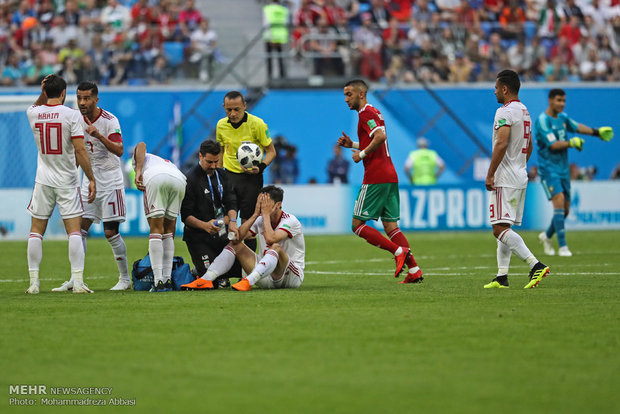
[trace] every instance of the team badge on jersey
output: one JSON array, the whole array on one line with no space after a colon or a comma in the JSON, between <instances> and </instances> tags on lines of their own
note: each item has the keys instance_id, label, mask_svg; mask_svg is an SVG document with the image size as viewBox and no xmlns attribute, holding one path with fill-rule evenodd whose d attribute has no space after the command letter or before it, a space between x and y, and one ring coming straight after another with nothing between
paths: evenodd
<instances>
[{"instance_id":1,"label":"team badge on jersey","mask_svg":"<svg viewBox=\"0 0 620 414\"><path fill-rule=\"evenodd\" d=\"M367 122L368 126L372 129L371 130L375 128L377 126L376 122L372 119L368 121Z\"/></svg>"},{"instance_id":2,"label":"team badge on jersey","mask_svg":"<svg viewBox=\"0 0 620 414\"><path fill-rule=\"evenodd\" d=\"M499 119L495 128L496 130L503 126L507 125L507 123L505 119Z\"/></svg>"}]
</instances>

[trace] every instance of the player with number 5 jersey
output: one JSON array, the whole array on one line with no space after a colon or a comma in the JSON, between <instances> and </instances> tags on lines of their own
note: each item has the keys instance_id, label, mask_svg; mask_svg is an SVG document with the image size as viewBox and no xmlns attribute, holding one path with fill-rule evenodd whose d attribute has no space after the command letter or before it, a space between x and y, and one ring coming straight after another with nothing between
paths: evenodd
<instances>
[{"instance_id":1,"label":"player with number 5 jersey","mask_svg":"<svg viewBox=\"0 0 620 414\"><path fill-rule=\"evenodd\" d=\"M406 238L399 228L400 208L398 177L390 156L384 119L379 110L368 103L367 99L368 85L362 80L351 80L344 87L345 101L351 110L357 111L359 118L357 131L359 142L355 142L343 131L337 142L340 146L353 149L352 159L356 163L363 161L364 167L364 179L354 207L352 226L354 233L371 244L392 253L396 261L395 277L398 277L406 263L408 268L408 275L401 283L418 283L423 280L421 271L414 258ZM369 220L377 220L381 219L385 232L389 238L384 237L380 232L365 224Z\"/></svg>"},{"instance_id":2,"label":"player with number 5 jersey","mask_svg":"<svg viewBox=\"0 0 620 414\"><path fill-rule=\"evenodd\" d=\"M485 184L487 190L491 192L489 210L493 233L497 240L497 254L498 272L496 277L483 288L507 288L510 259L513 253L530 266L529 282L524 287L529 289L537 286L543 277L549 273L549 267L538 261L525 244L521 236L511 229L511 225L520 225L522 220L527 182L526 166L532 151L531 140L531 118L525 105L519 101L520 78L518 74L511 70L503 70L497 75L495 93L497 100L502 106L497 109L493 123L492 146L492 154Z\"/></svg>"}]
</instances>

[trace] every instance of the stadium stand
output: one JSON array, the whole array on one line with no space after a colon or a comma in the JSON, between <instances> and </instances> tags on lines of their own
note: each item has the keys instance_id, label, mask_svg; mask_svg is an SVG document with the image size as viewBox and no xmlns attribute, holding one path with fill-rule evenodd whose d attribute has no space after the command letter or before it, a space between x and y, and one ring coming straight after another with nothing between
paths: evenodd
<instances>
[{"instance_id":1,"label":"stadium stand","mask_svg":"<svg viewBox=\"0 0 620 414\"><path fill-rule=\"evenodd\" d=\"M401 84L423 81L430 83L453 83L492 81L496 71L507 66L518 67L526 81L618 81L620 58L620 2L616 0L583 1L491 0L298 0L284 2L291 11L291 43L285 52L289 77L364 75L373 80ZM234 56L261 30L263 0L180 0L69 0L57 2L49 0L0 1L0 84L4 86L37 85L49 71L67 71L72 81L77 82L84 76L99 76L95 80L104 85L176 83L187 83L200 79L206 81L190 48L192 35L204 19L209 19L216 38L213 54L215 68ZM251 52L258 55L255 65L246 69L247 73L264 75L264 53L260 43ZM100 73L82 68L89 65L88 54Z\"/></svg>"}]
</instances>

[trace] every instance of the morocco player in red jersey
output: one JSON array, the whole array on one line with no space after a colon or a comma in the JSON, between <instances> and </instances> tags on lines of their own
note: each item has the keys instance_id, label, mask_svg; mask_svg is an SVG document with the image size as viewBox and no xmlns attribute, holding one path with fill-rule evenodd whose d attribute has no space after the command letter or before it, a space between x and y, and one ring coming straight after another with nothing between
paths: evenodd
<instances>
[{"instance_id":1,"label":"morocco player in red jersey","mask_svg":"<svg viewBox=\"0 0 620 414\"><path fill-rule=\"evenodd\" d=\"M353 142L344 131L338 141L338 145L348 148L353 148L353 161L357 163L363 160L364 168L364 179L354 207L352 226L354 233L373 245L389 251L395 256L396 264L395 277L398 277L406 262L409 270L406 278L401 283L417 283L423 280L422 273L415 260L404 235L399 228L397 223L400 217L398 178L390 156L384 120L382 114L367 102L368 85L363 80L351 80L344 87L345 101L351 110L359 111L358 134L359 142ZM389 240L379 232L365 223L369 220L378 220L380 218Z\"/></svg>"}]
</instances>

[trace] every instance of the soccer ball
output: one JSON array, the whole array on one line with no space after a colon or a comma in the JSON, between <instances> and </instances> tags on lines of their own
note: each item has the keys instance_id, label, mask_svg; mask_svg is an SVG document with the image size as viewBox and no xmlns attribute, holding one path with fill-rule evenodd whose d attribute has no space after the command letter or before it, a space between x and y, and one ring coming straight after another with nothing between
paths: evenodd
<instances>
[{"instance_id":1,"label":"soccer ball","mask_svg":"<svg viewBox=\"0 0 620 414\"><path fill-rule=\"evenodd\" d=\"M241 166L247 169L250 169L255 166L258 167L262 161L263 155L261 148L257 145L253 143L242 143L240 147L238 148L236 156Z\"/></svg>"}]
</instances>

